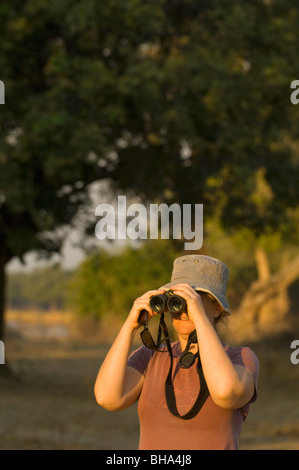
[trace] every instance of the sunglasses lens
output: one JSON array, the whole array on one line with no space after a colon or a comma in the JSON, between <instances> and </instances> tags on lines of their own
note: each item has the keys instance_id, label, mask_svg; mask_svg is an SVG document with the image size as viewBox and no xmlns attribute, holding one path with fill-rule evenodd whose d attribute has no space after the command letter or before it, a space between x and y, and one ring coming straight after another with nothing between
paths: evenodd
<instances>
[{"instance_id":1,"label":"sunglasses lens","mask_svg":"<svg viewBox=\"0 0 299 470\"><path fill-rule=\"evenodd\" d=\"M143 309L144 310L141 310L138 320L138 323L141 325L146 325L148 320L148 314L147 310Z\"/></svg>"},{"instance_id":2,"label":"sunglasses lens","mask_svg":"<svg viewBox=\"0 0 299 470\"><path fill-rule=\"evenodd\" d=\"M143 343L146 347L151 349L156 350L156 346L152 337L149 330L148 329L144 329L141 333L140 335Z\"/></svg>"}]
</instances>

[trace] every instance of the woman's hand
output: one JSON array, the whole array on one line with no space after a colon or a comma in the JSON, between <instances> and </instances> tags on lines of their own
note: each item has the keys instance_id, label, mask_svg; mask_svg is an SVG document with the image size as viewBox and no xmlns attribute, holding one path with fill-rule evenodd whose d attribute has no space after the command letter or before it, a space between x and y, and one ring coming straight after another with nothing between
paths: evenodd
<instances>
[{"instance_id":1,"label":"woman's hand","mask_svg":"<svg viewBox=\"0 0 299 470\"><path fill-rule=\"evenodd\" d=\"M189 284L178 284L171 287L171 290L177 295L181 296L186 300L187 306L187 313L189 320L195 323L196 319L201 316L206 314L200 294L195 291Z\"/></svg>"},{"instance_id":2,"label":"woman's hand","mask_svg":"<svg viewBox=\"0 0 299 470\"><path fill-rule=\"evenodd\" d=\"M146 310L148 313L148 322L154 315L158 314L152 310L149 305L149 301L152 296L162 294L166 291L163 289L158 289L156 290L151 290L147 292L135 300L133 304L132 308L127 318L126 323L130 325L133 330L138 328L141 326L138 321L140 314L142 310Z\"/></svg>"}]
</instances>

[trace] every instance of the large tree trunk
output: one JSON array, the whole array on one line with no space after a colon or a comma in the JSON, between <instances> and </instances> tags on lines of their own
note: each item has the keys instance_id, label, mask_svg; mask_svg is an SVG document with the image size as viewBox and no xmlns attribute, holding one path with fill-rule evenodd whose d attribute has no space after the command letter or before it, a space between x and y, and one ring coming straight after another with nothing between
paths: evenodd
<instances>
[{"instance_id":1,"label":"large tree trunk","mask_svg":"<svg viewBox=\"0 0 299 470\"><path fill-rule=\"evenodd\" d=\"M236 313L236 327L243 332L243 336L254 338L269 333L276 333L289 328L290 324L287 318L287 314L289 310L289 305L288 288L299 276L299 255L286 265L285 263L277 273L264 277L264 279L259 279L252 284L244 296L240 304Z\"/></svg>"},{"instance_id":2,"label":"large tree trunk","mask_svg":"<svg viewBox=\"0 0 299 470\"><path fill-rule=\"evenodd\" d=\"M270 271L269 261L266 253L265 250L261 247L257 245L255 248L254 254L255 258L258 276L259 281L260 280L265 280L269 278L271 274Z\"/></svg>"},{"instance_id":3,"label":"large tree trunk","mask_svg":"<svg viewBox=\"0 0 299 470\"><path fill-rule=\"evenodd\" d=\"M6 297L6 265L10 258L3 248L3 245L1 250L0 248L0 340L5 343L5 313L6 301L5 303ZM0 376L3 377L15 378L13 373L7 362L7 356L5 353L5 364L0 364Z\"/></svg>"},{"instance_id":4,"label":"large tree trunk","mask_svg":"<svg viewBox=\"0 0 299 470\"><path fill-rule=\"evenodd\" d=\"M0 252L0 340L4 341L4 331L5 325L4 320L5 304L6 278L5 271L5 267L6 263L4 255Z\"/></svg>"},{"instance_id":5,"label":"large tree trunk","mask_svg":"<svg viewBox=\"0 0 299 470\"><path fill-rule=\"evenodd\" d=\"M4 255L0 252L0 340L5 343L4 339L5 333L4 335L5 325L4 317L5 309L5 299L6 283L5 266L6 264ZM5 355L5 363L0 365L0 376L5 377L10 376L10 369L8 366L7 359ZM5 352L5 345L4 350Z\"/></svg>"}]
</instances>

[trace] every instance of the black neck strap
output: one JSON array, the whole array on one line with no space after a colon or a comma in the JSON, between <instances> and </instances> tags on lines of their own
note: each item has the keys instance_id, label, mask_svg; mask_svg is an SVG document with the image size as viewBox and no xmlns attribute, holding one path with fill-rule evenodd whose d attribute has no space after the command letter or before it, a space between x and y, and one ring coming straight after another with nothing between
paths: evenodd
<instances>
[{"instance_id":1,"label":"black neck strap","mask_svg":"<svg viewBox=\"0 0 299 470\"><path fill-rule=\"evenodd\" d=\"M169 338L167 327L164 320L164 316L161 316L159 330L162 329L164 334L170 358L170 368L166 379L165 386L165 391L166 401L169 411L175 416L182 419L187 420L191 419L197 415L201 409L210 394L207 386L206 381L204 376L200 359L199 354L198 355L198 373L200 388L197 398L194 404L190 410L185 415L180 415L177 408L176 401L172 379L173 363L173 357L172 350Z\"/></svg>"}]
</instances>

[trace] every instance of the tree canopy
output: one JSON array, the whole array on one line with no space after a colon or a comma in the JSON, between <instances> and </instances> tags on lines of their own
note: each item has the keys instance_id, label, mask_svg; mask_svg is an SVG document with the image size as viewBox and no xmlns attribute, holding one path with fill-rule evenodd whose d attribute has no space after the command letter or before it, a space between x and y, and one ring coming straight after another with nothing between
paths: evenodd
<instances>
[{"instance_id":1,"label":"tree canopy","mask_svg":"<svg viewBox=\"0 0 299 470\"><path fill-rule=\"evenodd\" d=\"M290 83L299 76L297 54L299 9L296 0L252 0L246 3L239 0L206 1L182 0L110 0L100 3L95 0L75 1L13 0L0 5L0 64L1 80L5 83L6 104L1 106L0 141L0 270L14 256L22 256L30 250L58 251L63 243L65 228L72 224L79 208L87 202L87 187L94 181L108 179L114 189L134 193L145 200L184 203L203 203L206 216L213 216L229 232L245 227L255 239L278 232L284 237L298 237L298 229L293 217L298 205L298 127L296 123L296 107L290 103ZM0 273L0 297L3 297L4 276Z\"/></svg>"}]
</instances>

